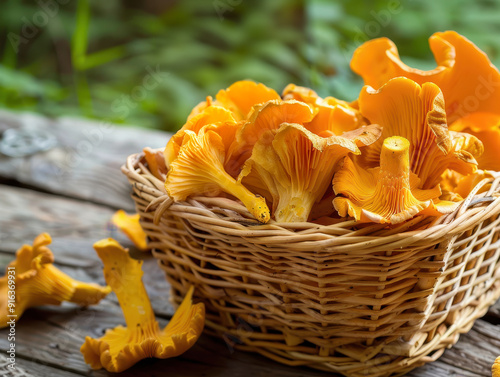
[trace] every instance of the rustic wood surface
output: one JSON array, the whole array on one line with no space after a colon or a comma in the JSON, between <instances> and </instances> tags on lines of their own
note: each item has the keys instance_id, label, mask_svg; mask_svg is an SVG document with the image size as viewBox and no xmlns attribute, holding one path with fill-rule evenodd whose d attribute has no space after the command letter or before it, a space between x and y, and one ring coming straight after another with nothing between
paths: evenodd
<instances>
[{"instance_id":1,"label":"rustic wood surface","mask_svg":"<svg viewBox=\"0 0 500 377\"><path fill-rule=\"evenodd\" d=\"M103 283L102 266L92 247L94 241L112 236L129 248L134 257L144 259L144 280L160 325L165 325L173 314L173 308L169 302L169 287L161 271L152 257L135 249L128 240L108 222L117 207L133 211L128 184L118 169L128 155L140 151L144 146L159 147L164 145L169 137L167 133L122 127L107 127L100 123L71 119L54 120L31 114L15 114L0 110L0 133L9 128L35 128L54 133L60 143L55 149L28 157L11 158L0 155L0 275L22 243L31 243L36 235L45 231L50 233L53 239L52 249L58 266L67 273L81 280ZM222 341L203 335L194 347L180 357L164 360L146 359L125 372L117 374L91 370L85 363L79 349L86 335L98 337L108 328L125 323L115 296L111 294L98 305L83 309L67 303L57 307L44 307L28 310L16 326L16 375L6 369L7 329L0 330L0 375L11 376L71 377L78 376L208 376L263 376L288 377L333 375L313 370L284 366L257 355L234 350ZM500 303L496 304L452 349L446 351L438 361L416 369L408 375L412 377L479 376L491 376L491 365L500 352Z\"/></svg>"}]
</instances>

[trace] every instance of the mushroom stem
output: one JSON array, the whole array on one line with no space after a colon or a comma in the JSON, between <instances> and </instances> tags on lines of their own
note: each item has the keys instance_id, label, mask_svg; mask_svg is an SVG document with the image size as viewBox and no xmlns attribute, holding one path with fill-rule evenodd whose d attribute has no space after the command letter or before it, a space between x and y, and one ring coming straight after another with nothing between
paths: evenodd
<instances>
[{"instance_id":1,"label":"mushroom stem","mask_svg":"<svg viewBox=\"0 0 500 377\"><path fill-rule=\"evenodd\" d=\"M292 194L289 198L284 197L280 197L280 199L275 212L276 221L281 222L303 222L307 221L313 205L316 200L316 196L310 192L301 192L296 194Z\"/></svg>"},{"instance_id":2,"label":"mushroom stem","mask_svg":"<svg viewBox=\"0 0 500 377\"><path fill-rule=\"evenodd\" d=\"M116 294L120 305L124 314L125 320L128 328L132 329L140 324L144 324L150 322L156 322L153 310L143 283L142 279L137 281L137 283L133 285L129 285L126 290L121 287L111 287Z\"/></svg>"},{"instance_id":3,"label":"mushroom stem","mask_svg":"<svg viewBox=\"0 0 500 377\"><path fill-rule=\"evenodd\" d=\"M96 284L78 281L65 274L55 267L51 265L46 265L40 268L40 273L33 277L33 283L29 286L19 286L18 291L20 297L29 296L33 297L30 306L35 306L49 304L57 305L64 301L68 301L82 305L91 305L97 303L112 290L108 287L102 287Z\"/></svg>"},{"instance_id":4,"label":"mushroom stem","mask_svg":"<svg viewBox=\"0 0 500 377\"><path fill-rule=\"evenodd\" d=\"M384 203L386 208L390 208L396 213L404 211L408 205L408 201L414 199L411 193L410 183L409 152L410 144L408 140L402 137L394 136L384 140L381 152L380 161L380 170L375 191L379 200Z\"/></svg>"},{"instance_id":5,"label":"mushroom stem","mask_svg":"<svg viewBox=\"0 0 500 377\"><path fill-rule=\"evenodd\" d=\"M113 244L114 248L112 249L108 247L110 241L106 239L93 244L99 256L104 261L104 273L106 281L116 295L125 317L127 328L132 329L149 322L156 322L153 310L147 293L142 280L143 273L142 268L142 261L136 261L128 258L128 254L120 253L120 249L115 240ZM123 272L128 271L120 266L125 264L130 264L128 274L130 276L122 276ZM122 280L132 279L134 284L124 284ZM135 274L130 274L131 270Z\"/></svg>"},{"instance_id":6,"label":"mushroom stem","mask_svg":"<svg viewBox=\"0 0 500 377\"><path fill-rule=\"evenodd\" d=\"M259 222L266 223L270 220L270 211L263 197L251 193L248 189L238 182L237 182L228 174L225 171L218 180L217 183L224 191L230 193L239 199L246 207L249 211Z\"/></svg>"},{"instance_id":7,"label":"mushroom stem","mask_svg":"<svg viewBox=\"0 0 500 377\"><path fill-rule=\"evenodd\" d=\"M56 301L67 301L79 304L80 305L92 305L97 303L108 294L112 291L110 287L102 287L94 283L89 283L78 281L63 273L55 267L51 265L44 267L44 273L43 273L45 281L49 281L53 282L52 288L53 290L51 294Z\"/></svg>"},{"instance_id":8,"label":"mushroom stem","mask_svg":"<svg viewBox=\"0 0 500 377\"><path fill-rule=\"evenodd\" d=\"M7 314L15 314L19 319L27 308L43 305L59 305L63 302L67 301L86 306L95 304L111 292L111 287L103 287L93 283L82 282L74 279L63 272L53 265L54 255L47 246L52 242L49 234L43 233L36 237L32 246L24 245L16 252L16 259L9 264L7 272L12 269L16 271L15 278L15 308L7 307L7 274L0 278L0 328L7 326Z\"/></svg>"}]
</instances>

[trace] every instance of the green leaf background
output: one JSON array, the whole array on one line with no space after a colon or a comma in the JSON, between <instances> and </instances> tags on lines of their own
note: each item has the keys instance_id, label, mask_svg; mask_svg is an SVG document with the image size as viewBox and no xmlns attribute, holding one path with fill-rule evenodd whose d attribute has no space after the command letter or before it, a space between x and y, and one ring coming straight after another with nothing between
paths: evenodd
<instances>
[{"instance_id":1,"label":"green leaf background","mask_svg":"<svg viewBox=\"0 0 500 377\"><path fill-rule=\"evenodd\" d=\"M330 95L349 100L356 98L363 82L350 71L349 62L355 48L364 41L386 35L397 43L403 60L409 64L426 70L435 65L426 40L435 31L455 30L470 39L486 52L498 67L500 62L500 0L458 0L451 2L428 0L377 0L346 1L312 0L308 1L262 0L147 0L143 1L49 0L32 1L6 0L0 13L0 106L14 110L39 112L50 116L73 115L98 119L110 119L117 123L175 131L183 124L191 108L206 97L238 80L253 79L280 91L290 82L311 87L322 95ZM160 69L157 81L147 81L148 71Z\"/></svg>"}]
</instances>

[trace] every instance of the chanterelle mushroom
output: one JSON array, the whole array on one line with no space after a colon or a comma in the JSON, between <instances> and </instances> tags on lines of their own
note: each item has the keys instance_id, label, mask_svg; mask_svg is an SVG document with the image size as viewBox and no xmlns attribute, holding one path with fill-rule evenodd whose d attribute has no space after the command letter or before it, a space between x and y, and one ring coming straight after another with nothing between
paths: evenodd
<instances>
[{"instance_id":1,"label":"chanterelle mushroom","mask_svg":"<svg viewBox=\"0 0 500 377\"><path fill-rule=\"evenodd\" d=\"M50 234L42 233L35 238L32 246L24 245L17 251L15 260L8 265L7 274L0 279L0 328L5 327L10 315L18 320L27 308L44 305L60 305L64 300L86 306L97 303L112 290L108 287L103 287L93 283L87 283L75 280L53 266L54 257L48 246L51 242ZM15 271L14 305L8 306L8 270Z\"/></svg>"},{"instance_id":2,"label":"chanterelle mushroom","mask_svg":"<svg viewBox=\"0 0 500 377\"><path fill-rule=\"evenodd\" d=\"M470 174L476 170L476 161L471 152L478 154L482 153L482 146L480 141L472 135L463 135L455 133L450 133L448 129L442 93L434 83L425 83L421 86L409 79L402 77L398 77L390 80L377 91L366 85L360 93L359 104L361 113L373 123L383 126L382 136L379 140L365 149L359 159L360 163L366 167L373 167L378 166L383 139L394 136L399 136L407 139L411 144L409 154L411 171L421 179L421 189L430 189L437 185L443 172L448 168L458 171L462 174Z\"/></svg>"},{"instance_id":3,"label":"chanterelle mushroom","mask_svg":"<svg viewBox=\"0 0 500 377\"><path fill-rule=\"evenodd\" d=\"M148 165L149 170L154 176L164 182L166 176L167 170L164 156L164 152L160 150L155 150L148 147L143 148L144 157Z\"/></svg>"},{"instance_id":4,"label":"chanterelle mushroom","mask_svg":"<svg viewBox=\"0 0 500 377\"><path fill-rule=\"evenodd\" d=\"M148 250L147 241L147 236L139 222L140 218L140 214L128 215L124 210L118 210L112 217L111 221L133 242L135 246L142 250Z\"/></svg>"},{"instance_id":5,"label":"chanterelle mushroom","mask_svg":"<svg viewBox=\"0 0 500 377\"><path fill-rule=\"evenodd\" d=\"M181 129L172 136L168 142L164 151L165 164L168 169L171 163L176 159L183 143L185 132L188 130L198 134L203 127L207 125L212 125L235 124L236 122L231 111L219 106L209 106L194 116L188 119Z\"/></svg>"},{"instance_id":6,"label":"chanterelle mushroom","mask_svg":"<svg viewBox=\"0 0 500 377\"><path fill-rule=\"evenodd\" d=\"M429 39L429 43L437 64L436 68L429 71L423 71L407 66L400 60L397 48L393 42L386 38L380 38L369 41L358 47L354 53L351 63L352 70L361 76L366 84L378 89L391 78L402 76L411 79L420 84L427 82L433 82L441 88L446 105L446 114L450 123L472 112L480 111L500 114L500 71L491 63L486 54L466 38L453 31L434 33Z\"/></svg>"},{"instance_id":7,"label":"chanterelle mushroom","mask_svg":"<svg viewBox=\"0 0 500 377\"><path fill-rule=\"evenodd\" d=\"M224 137L229 130L222 130L217 127L206 126L197 134L186 129L182 146L176 159L171 165L166 181L165 187L170 196L177 201L185 200L189 195L217 195L222 191L232 195L241 200L252 215L259 221L265 223L269 221L270 215L265 199L252 193L228 174L223 167L226 157L226 145L232 137Z\"/></svg>"},{"instance_id":8,"label":"chanterelle mushroom","mask_svg":"<svg viewBox=\"0 0 500 377\"><path fill-rule=\"evenodd\" d=\"M313 120L313 112L311 108L308 104L294 100L280 101L282 100L273 100L254 106L247 121L237 130L234 141L231 145L228 151L228 163L226 163L226 169L230 175L237 176L245 161L251 156L254 145L266 131L276 130L284 123L290 123L303 124Z\"/></svg>"},{"instance_id":9,"label":"chanterelle mushroom","mask_svg":"<svg viewBox=\"0 0 500 377\"><path fill-rule=\"evenodd\" d=\"M293 99L308 104L313 110L314 116L312 120L303 124L306 129L320 136L325 137L337 135L338 136L345 132L351 131L360 127L366 125L366 121L357 108L354 107L348 102L331 97L322 98L318 96L316 92L308 88L297 86L293 84L289 84L283 91L282 95L284 100L288 100Z\"/></svg>"},{"instance_id":10,"label":"chanterelle mushroom","mask_svg":"<svg viewBox=\"0 0 500 377\"><path fill-rule=\"evenodd\" d=\"M226 89L218 92L216 96L216 104L220 105L232 111L232 112L237 120L245 120L254 106L268 101L280 99L279 93L267 87L263 84L247 80L243 80L236 82Z\"/></svg>"},{"instance_id":11,"label":"chanterelle mushroom","mask_svg":"<svg viewBox=\"0 0 500 377\"><path fill-rule=\"evenodd\" d=\"M277 222L288 222L307 221L313 204L322 198L330 184L336 163L349 153L359 154L358 144L363 145L375 142L380 134L380 128L375 125L369 126L341 136L334 136L327 138L320 137L307 130L302 125L285 123L276 131L267 131L255 145L251 157L246 163L240 175L239 180L253 187L258 187L260 181L266 186L269 193L266 197L272 197L274 216Z\"/></svg>"},{"instance_id":12,"label":"chanterelle mushroom","mask_svg":"<svg viewBox=\"0 0 500 377\"><path fill-rule=\"evenodd\" d=\"M333 187L336 194L345 196L337 196L333 202L335 207L342 217L349 215L361 222L372 222L397 224L409 219L418 214L426 214L436 216L454 209L456 205L452 203L438 201L441 191L438 185L431 189L425 190L419 189L420 179L410 171L410 143L404 138L395 136L385 139L383 142L380 159L380 167L364 169L351 161L350 157L345 157L343 166L335 175L333 179ZM432 200L436 200L437 204Z\"/></svg>"},{"instance_id":13,"label":"chanterelle mushroom","mask_svg":"<svg viewBox=\"0 0 500 377\"><path fill-rule=\"evenodd\" d=\"M149 299L142 280L142 261L131 259L127 250L123 248L114 239L105 239L95 243L94 248L103 262L105 279L117 296L125 318L126 327L121 326L107 330L104 336L98 339L87 337L81 348L85 361L94 369L104 368L111 372L120 372L130 367L142 359L155 357L163 359L178 356L190 348L196 341L201 334L204 326L205 307L203 303L192 304L193 285L189 290L186 296L167 326L161 330L153 312Z\"/></svg>"}]
</instances>

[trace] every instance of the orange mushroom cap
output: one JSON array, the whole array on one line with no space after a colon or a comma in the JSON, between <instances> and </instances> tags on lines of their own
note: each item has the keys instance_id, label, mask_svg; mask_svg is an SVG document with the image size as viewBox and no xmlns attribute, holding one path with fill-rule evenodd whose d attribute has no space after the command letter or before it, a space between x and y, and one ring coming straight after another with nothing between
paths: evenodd
<instances>
[{"instance_id":1,"label":"orange mushroom cap","mask_svg":"<svg viewBox=\"0 0 500 377\"><path fill-rule=\"evenodd\" d=\"M64 300L85 306L96 304L111 291L109 287L103 287L93 283L87 283L75 280L53 266L54 257L51 251L47 246L52 242L50 235L46 233L42 233L35 238L32 246L24 245L17 251L15 260L10 263L6 270L6 275L0 278L0 328L7 326L9 315L16 316L17 321L27 308L45 305L60 305ZM8 306L8 276L11 269L15 271L15 291L14 306Z\"/></svg>"},{"instance_id":2,"label":"orange mushroom cap","mask_svg":"<svg viewBox=\"0 0 500 377\"><path fill-rule=\"evenodd\" d=\"M407 77L420 84L427 82L433 82L441 88L446 105L446 113L450 122L473 112L489 112L500 114L500 71L491 63L486 54L466 38L453 31L434 33L429 39L429 43L437 64L435 69L428 71L424 71L407 66L400 60L397 48L393 42L386 38L380 38L369 41L358 47L354 53L351 63L352 70L363 77L364 83L377 89L390 79L399 76Z\"/></svg>"},{"instance_id":3,"label":"orange mushroom cap","mask_svg":"<svg viewBox=\"0 0 500 377\"><path fill-rule=\"evenodd\" d=\"M94 339L87 336L80 350L86 362L94 369L104 368L110 372L120 372L127 369L142 359L153 357L163 359L178 356L190 348L194 344L201 334L204 326L205 308L203 303L192 304L193 285L188 291L182 303L179 307L167 326L161 331L155 317L148 295L142 281L142 261L131 259L127 250L123 249L114 239L105 239L95 243L94 248L104 264L104 273L105 279L117 296L121 308L125 317L126 327L121 326L107 330L104 336L98 339Z\"/></svg>"},{"instance_id":4,"label":"orange mushroom cap","mask_svg":"<svg viewBox=\"0 0 500 377\"><path fill-rule=\"evenodd\" d=\"M239 177L240 182L248 182L256 188L256 182L261 182L266 186L270 195L264 195L273 199L273 210L276 221L287 222L307 221L313 204L321 200L331 181L337 161L349 153L360 154L357 143L368 144L376 140L380 134L380 128L375 125L361 129L347 136L334 136L327 138L320 137L307 130L303 126L296 124L283 123L277 131L268 130L254 146L251 158L247 161Z\"/></svg>"},{"instance_id":5,"label":"orange mushroom cap","mask_svg":"<svg viewBox=\"0 0 500 377\"><path fill-rule=\"evenodd\" d=\"M229 175L224 169L224 165L226 157L226 145L232 137L222 137L217 131L224 133L218 127L206 126L197 135L192 131L186 130L182 146L176 160L172 162L164 185L168 193L175 201L181 201L192 195L217 195L221 192L225 192L234 196L242 201L252 215L259 221L265 223L269 221L270 215L264 198L255 195ZM234 132L234 129L230 128L226 132Z\"/></svg>"},{"instance_id":6,"label":"orange mushroom cap","mask_svg":"<svg viewBox=\"0 0 500 377\"><path fill-rule=\"evenodd\" d=\"M135 246L142 250L148 250L147 240L147 236L140 224L140 214L128 215L124 210L118 210L112 217L111 221L133 242Z\"/></svg>"},{"instance_id":7,"label":"orange mushroom cap","mask_svg":"<svg viewBox=\"0 0 500 377\"><path fill-rule=\"evenodd\" d=\"M344 195L335 197L333 203L340 216L344 217L348 215L361 222L371 222L397 224L407 220L418 214L437 216L444 212L449 212L455 209L456 204L447 202L434 203L433 199L437 201L442 192L437 184L433 189L423 190L418 188L420 179L410 171L410 142L401 136L387 137L383 142L380 159L380 167L365 169L354 163L349 157L345 157L342 168L336 173L333 179L333 189L337 195Z\"/></svg>"},{"instance_id":8,"label":"orange mushroom cap","mask_svg":"<svg viewBox=\"0 0 500 377\"><path fill-rule=\"evenodd\" d=\"M410 163L411 171L418 175L421 180L421 188L428 189L434 187L439 183L441 174L449 167L463 174L468 174L476 171L476 161L470 151L482 152L479 141L474 136L468 136L462 139L463 135L450 133L448 129L442 94L439 88L433 83L425 83L421 86L409 79L402 77L398 77L390 80L377 91L366 85L361 92L359 99L360 112L373 123L383 126L382 137L378 141L366 148L358 162L367 167L373 167L378 166L383 140L392 136L402 136L410 141Z\"/></svg>"},{"instance_id":9,"label":"orange mushroom cap","mask_svg":"<svg viewBox=\"0 0 500 377\"><path fill-rule=\"evenodd\" d=\"M500 147L500 115L496 114L476 112L468 115L452 123L450 127L451 130L462 131L473 135L479 139L484 145L484 152L477 158L478 168L481 169L500 171L500 157L499 153Z\"/></svg>"},{"instance_id":10,"label":"orange mushroom cap","mask_svg":"<svg viewBox=\"0 0 500 377\"><path fill-rule=\"evenodd\" d=\"M254 106L263 103L273 100L279 100L280 98L278 93L262 84L247 80L244 80L236 82L226 89L218 92L216 96L217 103L226 108L231 110L236 120L244 120L248 118L250 112Z\"/></svg>"},{"instance_id":11,"label":"orange mushroom cap","mask_svg":"<svg viewBox=\"0 0 500 377\"><path fill-rule=\"evenodd\" d=\"M344 132L351 131L367 124L366 121L357 108L353 107L347 102L331 97L321 98L312 90L308 88L297 86L293 84L289 84L284 90L282 95L284 100L288 100L293 99L308 104L313 110L314 118L309 122L303 123L303 126L310 131L320 136L324 137L340 135Z\"/></svg>"},{"instance_id":12,"label":"orange mushroom cap","mask_svg":"<svg viewBox=\"0 0 500 377\"><path fill-rule=\"evenodd\" d=\"M312 120L313 116L313 112L310 106L305 103L294 100L283 101L279 100L274 100L254 106L249 118L237 132L235 140L228 150L228 161L226 168L231 176L237 176L245 161L250 157L254 145L267 130L276 130L284 123L290 123L303 124Z\"/></svg>"},{"instance_id":13,"label":"orange mushroom cap","mask_svg":"<svg viewBox=\"0 0 500 377\"><path fill-rule=\"evenodd\" d=\"M217 125L230 124L232 125L236 123L232 113L228 110L219 106L212 106L207 107L197 114L189 118L182 128L171 137L164 151L165 166L170 169L170 164L176 159L184 139L185 131L190 130L197 134L205 125Z\"/></svg>"}]
</instances>

